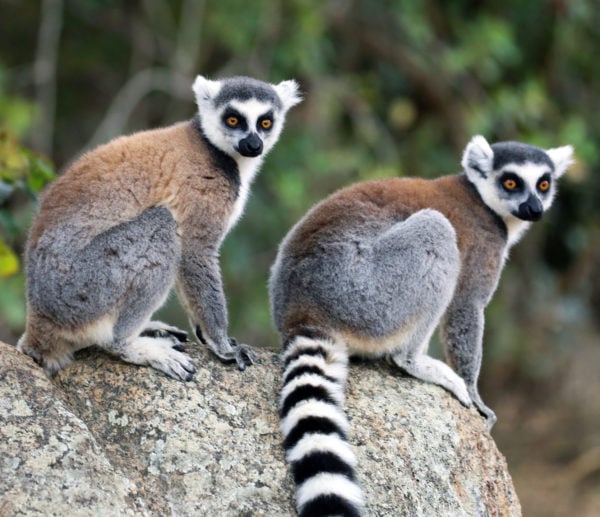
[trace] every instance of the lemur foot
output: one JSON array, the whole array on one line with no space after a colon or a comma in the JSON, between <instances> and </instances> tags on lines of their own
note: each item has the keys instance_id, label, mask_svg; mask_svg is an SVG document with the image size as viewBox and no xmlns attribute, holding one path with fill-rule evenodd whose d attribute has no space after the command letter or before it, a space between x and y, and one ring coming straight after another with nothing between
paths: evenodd
<instances>
[{"instance_id":1,"label":"lemur foot","mask_svg":"<svg viewBox=\"0 0 600 517\"><path fill-rule=\"evenodd\" d=\"M220 346L211 342L207 342L200 327L196 325L195 330L196 336L201 343L207 345L223 363L229 363L236 362L240 370L245 370L246 367L252 365L255 359L255 354L249 346L244 344L238 344L237 340L232 337L228 337L225 346Z\"/></svg>"},{"instance_id":2,"label":"lemur foot","mask_svg":"<svg viewBox=\"0 0 600 517\"><path fill-rule=\"evenodd\" d=\"M189 336L188 332L173 326L171 326L159 321L150 321L142 331L139 336L158 338L174 338L174 340L181 344L190 342ZM184 347L180 345L179 347L172 347L183 351Z\"/></svg>"},{"instance_id":3,"label":"lemur foot","mask_svg":"<svg viewBox=\"0 0 600 517\"><path fill-rule=\"evenodd\" d=\"M409 359L401 354L396 354L391 357L393 363L394 363L407 373L416 378L426 382L438 385L450 392L466 407L471 407L473 403L466 385L463 379L456 374L448 365L443 362L426 355L417 355Z\"/></svg>"},{"instance_id":4,"label":"lemur foot","mask_svg":"<svg viewBox=\"0 0 600 517\"><path fill-rule=\"evenodd\" d=\"M468 391L473 403L479 412L486 420L486 427L490 432L497 420L497 417L493 410L486 406L483 402L476 387L469 386Z\"/></svg>"},{"instance_id":5,"label":"lemur foot","mask_svg":"<svg viewBox=\"0 0 600 517\"><path fill-rule=\"evenodd\" d=\"M190 381L196 372L196 369L193 362L189 356L182 352L182 344L171 335L168 337L156 337L142 336L138 337L126 345L119 353L120 356L124 361L140 365L149 365L158 370L163 372L173 378L184 381Z\"/></svg>"},{"instance_id":6,"label":"lemur foot","mask_svg":"<svg viewBox=\"0 0 600 517\"><path fill-rule=\"evenodd\" d=\"M231 337L229 339L230 344L234 350L235 360L240 370L244 370L248 366L252 365L255 359L255 355L252 349L247 345L243 344L239 344L235 338Z\"/></svg>"}]
</instances>

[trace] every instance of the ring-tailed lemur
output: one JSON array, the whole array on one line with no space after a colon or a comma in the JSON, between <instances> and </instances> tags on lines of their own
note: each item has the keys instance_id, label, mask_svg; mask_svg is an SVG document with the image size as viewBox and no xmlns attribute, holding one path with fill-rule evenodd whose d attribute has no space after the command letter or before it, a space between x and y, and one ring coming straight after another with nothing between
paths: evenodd
<instances>
[{"instance_id":1,"label":"ring-tailed lemur","mask_svg":"<svg viewBox=\"0 0 600 517\"><path fill-rule=\"evenodd\" d=\"M159 322L150 322L150 317L162 305L174 284L198 339L205 344L223 361L236 361L241 370L254 361L251 349L228 337L228 320L218 260L220 243L242 213L252 181L265 155L279 139L287 111L300 101L296 82L287 80L275 85L244 77L212 81L198 75L193 85L199 113L191 121L118 138L82 156L44 193L38 215L31 229L26 251L27 297L27 328L17 347L34 358L51 375L70 361L77 350L94 344L130 363L152 366L181 381L191 379L196 369L181 345L188 339L185 332Z\"/></svg>"},{"instance_id":2,"label":"ring-tailed lemur","mask_svg":"<svg viewBox=\"0 0 600 517\"><path fill-rule=\"evenodd\" d=\"M484 309L493 293L509 249L533 221L538 220L551 205L556 189L556 182L572 161L572 146L546 150L517 142L506 142L490 145L479 135L467 145L462 161L464 173L428 180L407 178L365 182L338 191L312 209L294 226L281 245L271 273L270 290L273 318L284 341L284 372L280 408L284 445L297 487L297 504L300 515L359 515L363 503L361 491L355 480L355 458L346 440L348 425L343 408L348 355L389 356L396 365L416 378L440 385L454 394L466 406L473 404L486 417L489 429L495 422L495 414L482 402L477 387L482 355ZM451 367L427 355L428 342L438 323Z\"/></svg>"}]
</instances>

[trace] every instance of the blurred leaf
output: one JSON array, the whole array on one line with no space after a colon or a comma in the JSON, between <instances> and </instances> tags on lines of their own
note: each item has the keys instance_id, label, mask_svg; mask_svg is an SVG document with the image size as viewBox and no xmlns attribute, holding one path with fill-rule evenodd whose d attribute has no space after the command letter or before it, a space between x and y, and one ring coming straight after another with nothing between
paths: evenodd
<instances>
[{"instance_id":1,"label":"blurred leaf","mask_svg":"<svg viewBox=\"0 0 600 517\"><path fill-rule=\"evenodd\" d=\"M8 183L3 180L0 180L0 206L9 198L14 191L15 187L12 185Z\"/></svg>"},{"instance_id":2,"label":"blurred leaf","mask_svg":"<svg viewBox=\"0 0 600 517\"><path fill-rule=\"evenodd\" d=\"M35 193L41 191L46 184L55 178L55 173L53 168L49 161L44 158L29 151L24 150L23 153L27 157L29 166L29 172L27 178L27 184L31 191Z\"/></svg>"},{"instance_id":3,"label":"blurred leaf","mask_svg":"<svg viewBox=\"0 0 600 517\"><path fill-rule=\"evenodd\" d=\"M8 131L4 130L0 132L0 228L8 238L8 243L4 238L0 238L0 277L4 278L15 274L19 269L19 261L14 251L15 239L20 235L24 236L27 228L22 226L22 219L17 218L15 211L4 207L17 192L25 192L30 199L35 197L49 181L55 178L55 173L53 167L47 159L21 146Z\"/></svg>"},{"instance_id":4,"label":"blurred leaf","mask_svg":"<svg viewBox=\"0 0 600 517\"><path fill-rule=\"evenodd\" d=\"M25 176L27 168L27 159L15 138L7 131L4 130L0 132L0 179L4 180L10 183L14 183L17 179Z\"/></svg>"},{"instance_id":5,"label":"blurred leaf","mask_svg":"<svg viewBox=\"0 0 600 517\"><path fill-rule=\"evenodd\" d=\"M19 269L19 261L16 255L6 244L3 238L0 235L0 278L5 278L14 275Z\"/></svg>"},{"instance_id":6,"label":"blurred leaf","mask_svg":"<svg viewBox=\"0 0 600 517\"><path fill-rule=\"evenodd\" d=\"M1 280L0 299L0 311L3 323L7 325L14 330L16 334L20 333L24 327L26 314L25 305L25 278L22 270L10 276Z\"/></svg>"}]
</instances>

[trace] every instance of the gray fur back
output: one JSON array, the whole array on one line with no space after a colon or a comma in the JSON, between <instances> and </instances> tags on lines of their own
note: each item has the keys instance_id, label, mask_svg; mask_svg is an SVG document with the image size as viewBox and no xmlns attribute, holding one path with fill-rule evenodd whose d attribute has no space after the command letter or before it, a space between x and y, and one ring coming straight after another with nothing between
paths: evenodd
<instances>
[{"instance_id":1,"label":"gray fur back","mask_svg":"<svg viewBox=\"0 0 600 517\"><path fill-rule=\"evenodd\" d=\"M334 330L348 330L355 333L379 338L392 334L405 325L412 323L426 312L438 313L446 307L452 296L460 268L459 256L454 229L443 215L433 210L422 210L403 221L369 221L359 226L333 228L324 234L315 247L293 258L288 252L289 243L295 238L293 231L283 243L273 269L270 286L274 320L279 330L290 305L316 307L330 322Z\"/></svg>"}]
</instances>

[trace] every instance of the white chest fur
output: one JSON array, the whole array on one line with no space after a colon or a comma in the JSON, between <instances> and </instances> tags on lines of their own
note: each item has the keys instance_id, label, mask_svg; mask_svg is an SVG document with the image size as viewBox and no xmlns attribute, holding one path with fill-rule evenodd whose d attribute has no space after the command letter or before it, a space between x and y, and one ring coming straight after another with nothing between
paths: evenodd
<instances>
[{"instance_id":1,"label":"white chest fur","mask_svg":"<svg viewBox=\"0 0 600 517\"><path fill-rule=\"evenodd\" d=\"M250 191L251 184L260 168L262 161L260 157L256 158L248 158L240 157L237 161L240 179L240 184L237 197L234 203L226 228L225 234L227 234L235 225L243 213Z\"/></svg>"},{"instance_id":2,"label":"white chest fur","mask_svg":"<svg viewBox=\"0 0 600 517\"><path fill-rule=\"evenodd\" d=\"M510 216L503 218L507 228L507 248L511 247L519 241L526 231L531 225L531 223L522 220L515 217Z\"/></svg>"}]
</instances>

